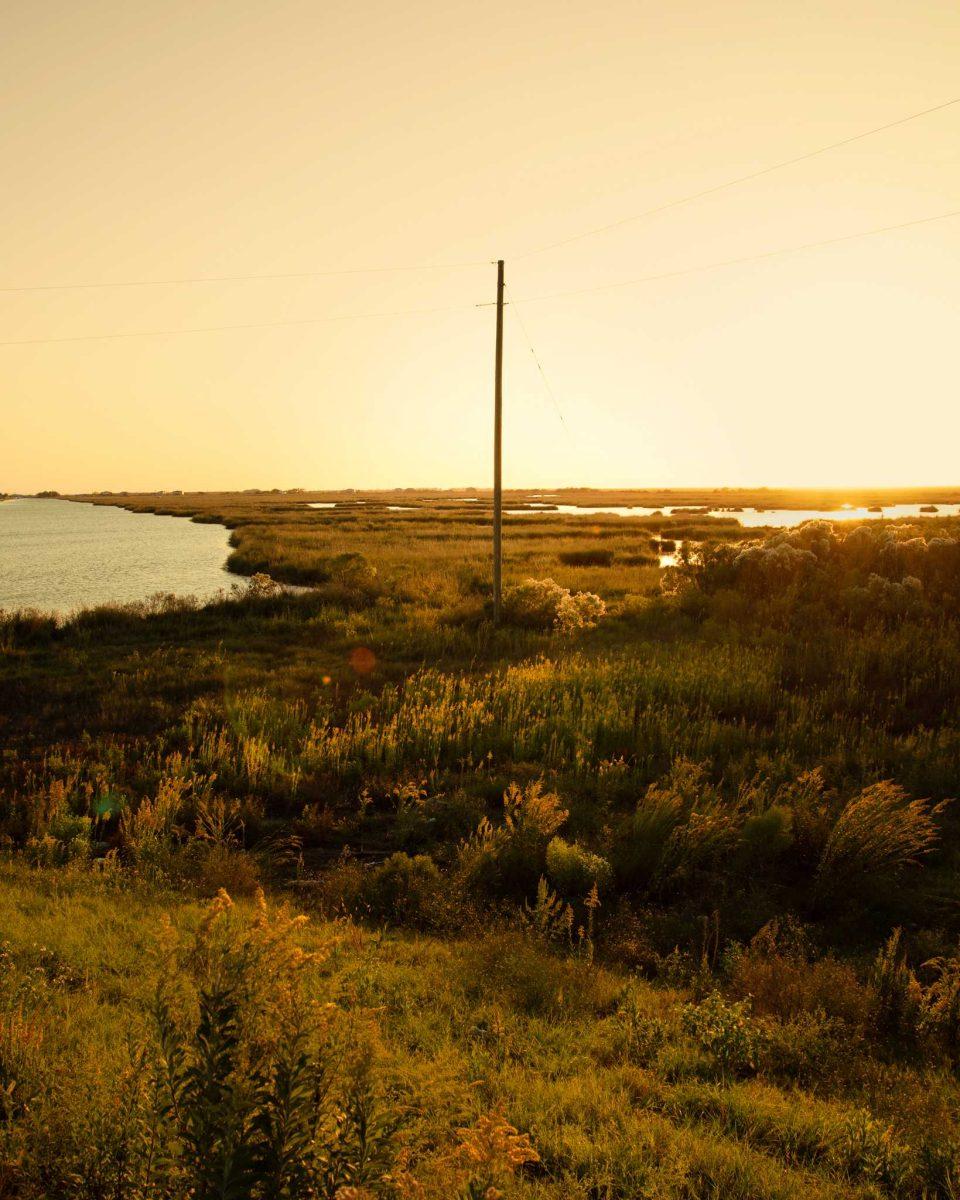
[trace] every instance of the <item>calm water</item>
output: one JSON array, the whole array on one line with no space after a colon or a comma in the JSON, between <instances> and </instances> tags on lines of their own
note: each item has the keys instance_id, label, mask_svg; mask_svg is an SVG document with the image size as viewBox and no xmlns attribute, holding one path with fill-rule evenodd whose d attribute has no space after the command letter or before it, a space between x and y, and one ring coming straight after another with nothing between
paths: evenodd
<instances>
[{"instance_id":1,"label":"calm water","mask_svg":"<svg viewBox=\"0 0 960 1200\"><path fill-rule=\"evenodd\" d=\"M234 578L225 571L229 532L220 525L200 525L182 518L131 513L118 508L52 500L19 499L0 502L0 609L32 608L64 614L80 607L143 600L158 592L209 598L229 587Z\"/></svg>"},{"instance_id":2,"label":"calm water","mask_svg":"<svg viewBox=\"0 0 960 1200\"><path fill-rule=\"evenodd\" d=\"M705 515L720 518L734 518L745 528L771 527L784 528L796 526L813 519L840 520L881 519L960 515L960 503L938 504L936 513L923 513L920 504L898 504L885 506L877 513L866 508L847 506L833 510L763 509L745 508L741 510L714 509ZM530 501L526 508L504 508L507 515L532 515L541 510L545 515L563 514L587 517L601 515L645 517L656 515L697 517L701 513L691 510L692 506L654 508L638 506L579 506L554 502L549 499L550 493L537 493L541 499ZM307 507L319 509L332 509L339 506L334 502L312 502ZM416 507L403 505L386 505L388 511L417 511ZM457 501L476 501L477 497L459 497Z\"/></svg>"},{"instance_id":3,"label":"calm water","mask_svg":"<svg viewBox=\"0 0 960 1200\"><path fill-rule=\"evenodd\" d=\"M749 508L738 511L715 509L706 514L712 517L735 518L744 528L771 527L782 528L795 526L814 519L839 520L852 520L938 516L954 516L960 514L960 504L939 504L936 513L923 513L919 504L886 505L880 512L872 512L865 508L846 507L834 510L775 509L758 510ZM691 511L690 507L664 507L659 509L636 506L601 506L583 507L565 504L549 504L545 502L533 502L528 509L506 509L505 512L520 515L539 510L549 513L557 513L581 516L606 515L645 517L655 515L690 516L694 520L699 513Z\"/></svg>"}]
</instances>

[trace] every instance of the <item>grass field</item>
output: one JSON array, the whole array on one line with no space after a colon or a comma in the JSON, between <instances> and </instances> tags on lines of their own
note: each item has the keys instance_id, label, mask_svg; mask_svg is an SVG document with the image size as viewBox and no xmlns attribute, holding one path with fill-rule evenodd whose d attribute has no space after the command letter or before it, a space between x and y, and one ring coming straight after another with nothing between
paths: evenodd
<instances>
[{"instance_id":1,"label":"grass field","mask_svg":"<svg viewBox=\"0 0 960 1200\"><path fill-rule=\"evenodd\" d=\"M34 613L0 618L0 931L0 1196L361 1196L653 1197L955 1197L960 1191L957 1060L960 1049L960 890L955 796L960 768L960 524L951 518L748 533L730 516L581 517L527 510L506 518L507 621L490 624L488 496L405 492L92 497L230 526L233 570L311 588L284 594L261 578L246 596L202 607L162 598L138 607L92 610L64 624ZM561 503L728 508L955 501L945 489L920 493L562 493ZM682 541L679 566L662 571L659 554ZM311 918L305 926L274 915L281 905Z\"/></svg>"}]
</instances>

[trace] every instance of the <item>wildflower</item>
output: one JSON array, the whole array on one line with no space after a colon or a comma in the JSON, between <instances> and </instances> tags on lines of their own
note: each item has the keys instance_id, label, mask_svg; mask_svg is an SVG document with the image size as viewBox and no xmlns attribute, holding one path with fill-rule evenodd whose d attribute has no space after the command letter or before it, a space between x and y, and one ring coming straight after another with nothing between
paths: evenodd
<instances>
[{"instance_id":1,"label":"wildflower","mask_svg":"<svg viewBox=\"0 0 960 1200\"><path fill-rule=\"evenodd\" d=\"M526 1164L540 1162L539 1156L532 1145L528 1134L520 1134L516 1128L507 1122L502 1110L498 1108L488 1115L481 1116L473 1127L459 1127L457 1132L461 1139L459 1154L461 1160L471 1171L475 1179L479 1177L487 1187L486 1196L498 1196L495 1184L506 1179Z\"/></svg>"}]
</instances>

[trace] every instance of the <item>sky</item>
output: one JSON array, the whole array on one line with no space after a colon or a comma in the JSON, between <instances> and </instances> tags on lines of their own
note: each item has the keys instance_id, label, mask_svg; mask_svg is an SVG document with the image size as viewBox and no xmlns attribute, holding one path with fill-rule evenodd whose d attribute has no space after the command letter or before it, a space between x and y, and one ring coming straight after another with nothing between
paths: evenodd
<instances>
[{"instance_id":1,"label":"sky","mask_svg":"<svg viewBox=\"0 0 960 1200\"><path fill-rule=\"evenodd\" d=\"M0 0L0 344L0 491L485 486L491 480L495 259L506 259L504 478L507 486L867 486L959 483L960 217L729 266L715 264L960 210L960 104L651 217L627 218L960 96L960 8L954 0L701 0L493 1L269 0ZM75 285L308 273L295 278L70 288Z\"/></svg>"}]
</instances>

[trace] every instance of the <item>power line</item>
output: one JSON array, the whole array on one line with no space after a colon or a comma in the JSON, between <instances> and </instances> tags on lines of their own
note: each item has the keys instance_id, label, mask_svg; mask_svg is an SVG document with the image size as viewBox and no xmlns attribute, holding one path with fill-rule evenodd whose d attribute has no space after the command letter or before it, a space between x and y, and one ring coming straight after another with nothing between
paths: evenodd
<instances>
[{"instance_id":1,"label":"power line","mask_svg":"<svg viewBox=\"0 0 960 1200\"><path fill-rule=\"evenodd\" d=\"M488 260L474 260L469 262L346 268L309 271L217 275L58 284L12 285L0 286L0 294L58 291L98 290L236 282L283 280L379 274L466 270L488 265ZM959 104L958 97L815 149L630 216L533 249L514 257L515 262L624 226L708 196ZM156 336L177 332L172 330L128 335L91 335L91 337ZM267 322L249 326L209 327L219 329L267 328ZM672 277L685 271L647 277L629 283ZM712 265L721 266L768 256L761 255ZM882 232L923 222L912 222L867 233ZM0 341L0 345L27 344L26 341ZM42 341L88 340L84 338L34 340ZM830 243L822 242L794 248L803 249ZM708 266L689 269L694 270L712 269ZM181 332L206 332L198 329ZM782 249L771 254L790 252ZM607 286L628 286L627 283ZM581 294L570 292L556 295ZM591 288L583 291L603 290Z\"/></svg>"},{"instance_id":2,"label":"power line","mask_svg":"<svg viewBox=\"0 0 960 1200\"><path fill-rule=\"evenodd\" d=\"M796 164L951 107L960 103L960 96L923 110L908 115L793 157L785 159L749 173L670 201L644 211L541 246L514 257L513 261L518 261L592 237L681 206Z\"/></svg>"},{"instance_id":3,"label":"power line","mask_svg":"<svg viewBox=\"0 0 960 1200\"><path fill-rule=\"evenodd\" d=\"M156 286L298 279L377 274L464 270L489 265L486 260L473 262L356 268L276 273L205 276L154 279L17 286L0 286L0 293L19 293L80 290L134 288Z\"/></svg>"},{"instance_id":4,"label":"power line","mask_svg":"<svg viewBox=\"0 0 960 1200\"><path fill-rule=\"evenodd\" d=\"M364 319L435 314L474 309L481 306L473 304L431 308L328 315L324 317L228 325L144 331L114 332L63 337L18 339L0 341L0 346L12 346L78 342L147 337L162 337L183 334L210 333L311 325L333 322Z\"/></svg>"},{"instance_id":5,"label":"power line","mask_svg":"<svg viewBox=\"0 0 960 1200\"><path fill-rule=\"evenodd\" d=\"M870 229L830 238L719 261L587 288L543 294L522 298L521 303L530 303L612 290L644 283L670 279L731 266L755 262L779 256L833 245L862 238L898 231L960 216L960 209L887 226Z\"/></svg>"},{"instance_id":6,"label":"power line","mask_svg":"<svg viewBox=\"0 0 960 1200\"><path fill-rule=\"evenodd\" d=\"M564 298L612 290L644 283L670 279L730 266L760 261L781 255L799 252L914 227L960 216L958 210L839 236L758 253L592 287L537 295L509 301L510 307L547 300ZM61 337L0 340L0 346L49 344L217 332L224 332L309 325L352 320L436 314L488 307L490 302L481 302L475 304L413 309L336 314L313 318L159 330L102 333ZM552 392L548 380L518 311L517 318L548 391Z\"/></svg>"},{"instance_id":7,"label":"power line","mask_svg":"<svg viewBox=\"0 0 960 1200\"><path fill-rule=\"evenodd\" d=\"M513 298L509 288L505 288L509 305L523 336L526 341L543 383L546 392L556 410L561 422L569 434L569 430L561 408L543 367L541 360L533 344L516 302Z\"/></svg>"},{"instance_id":8,"label":"power line","mask_svg":"<svg viewBox=\"0 0 960 1200\"><path fill-rule=\"evenodd\" d=\"M450 263L412 264L313 270L309 271L187 276L181 277L51 284L15 285L0 286L0 294L60 291L135 288L143 287L335 277L357 275L466 270L489 265L489 259ZM519 261L620 227L686 204L842 147L960 104L960 96L815 149L699 191L667 202L661 205L538 247L516 256L513 261Z\"/></svg>"}]
</instances>

